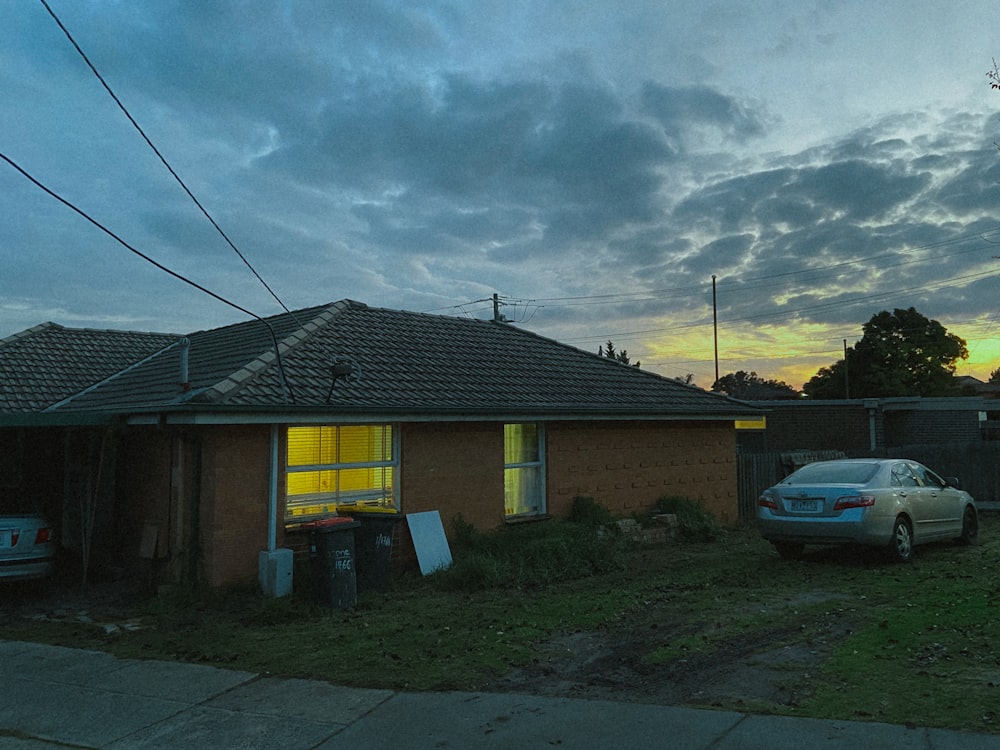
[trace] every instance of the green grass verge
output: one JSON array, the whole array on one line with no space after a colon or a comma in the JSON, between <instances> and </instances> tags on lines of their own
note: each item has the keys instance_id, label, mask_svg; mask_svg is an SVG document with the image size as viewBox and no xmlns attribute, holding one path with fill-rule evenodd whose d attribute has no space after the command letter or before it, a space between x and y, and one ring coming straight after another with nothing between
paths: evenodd
<instances>
[{"instance_id":1,"label":"green grass verge","mask_svg":"<svg viewBox=\"0 0 1000 750\"><path fill-rule=\"evenodd\" d=\"M754 705L754 710L848 720L870 720L996 732L1000 679L1000 518L983 516L980 546L968 548L945 543L920 548L910 564L890 564L878 555L841 549L810 552L800 561L783 561L751 529L714 534L710 543L679 542L642 549L612 533L596 534L604 520L585 507L579 523L551 522L507 529L498 534L478 534L467 528L455 537L453 570L425 578L415 574L395 575L390 593L361 595L355 610L326 610L297 595L277 600L264 599L252 591L180 592L139 602L124 615L142 624L138 630L109 633L94 624L63 617L62 621L0 618L0 638L44 641L67 646L103 649L122 657L184 660L280 676L315 678L347 685L408 690L475 689L536 657L548 639L557 634L659 623L659 641L643 641L645 663L666 668L680 660L728 653L735 641L755 640L763 650L804 638L832 638L824 628L837 627L824 661L805 678L796 674L802 697L794 706Z\"/></svg>"}]
</instances>

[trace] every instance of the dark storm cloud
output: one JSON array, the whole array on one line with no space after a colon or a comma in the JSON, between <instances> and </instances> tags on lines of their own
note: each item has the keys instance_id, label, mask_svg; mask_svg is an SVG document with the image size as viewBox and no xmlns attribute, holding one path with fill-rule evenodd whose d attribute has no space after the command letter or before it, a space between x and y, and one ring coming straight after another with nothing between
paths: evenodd
<instances>
[{"instance_id":1,"label":"dark storm cloud","mask_svg":"<svg viewBox=\"0 0 1000 750\"><path fill-rule=\"evenodd\" d=\"M895 166L885 165L857 159L825 165L815 169L803 170L794 182L786 187L787 191L811 201L816 205L825 208L826 212L845 212L850 219L860 221L879 217L914 197L929 181L929 175L924 174L916 175L909 174Z\"/></svg>"},{"instance_id":2,"label":"dark storm cloud","mask_svg":"<svg viewBox=\"0 0 1000 750\"><path fill-rule=\"evenodd\" d=\"M682 261L682 268L696 277L707 278L720 269L732 269L738 267L750 258L751 251L754 246L755 239L753 235L745 234L722 237L706 244L698 254Z\"/></svg>"},{"instance_id":3,"label":"dark storm cloud","mask_svg":"<svg viewBox=\"0 0 1000 750\"><path fill-rule=\"evenodd\" d=\"M769 196L757 202L754 206L753 212L754 218L764 226L781 226L796 227L809 225L818 222L822 216L822 212L815 204L804 197L783 192L782 194Z\"/></svg>"},{"instance_id":4,"label":"dark storm cloud","mask_svg":"<svg viewBox=\"0 0 1000 750\"><path fill-rule=\"evenodd\" d=\"M930 176L926 173L913 174L906 166L895 163L888 164L858 159L821 165L765 171L733 178L695 191L680 204L675 213L678 218L703 222L711 218L722 231L735 231L753 224L780 223L798 227L804 223L839 218L857 222L878 218L913 199L930 183Z\"/></svg>"},{"instance_id":5,"label":"dark storm cloud","mask_svg":"<svg viewBox=\"0 0 1000 750\"><path fill-rule=\"evenodd\" d=\"M942 185L936 196L942 204L953 211L963 213L971 211L995 211L1000 204L1000 159L997 154L986 152L990 158L980 159L969 165Z\"/></svg>"},{"instance_id":6,"label":"dark storm cloud","mask_svg":"<svg viewBox=\"0 0 1000 750\"><path fill-rule=\"evenodd\" d=\"M505 213L531 218L545 228L547 238L557 246L583 236L601 236L622 223L651 221L659 214L660 168L670 163L674 155L654 128L626 119L621 102L606 89L584 83L558 86L535 82L477 82L461 76L448 76L437 88L409 85L375 95L359 91L357 97L330 103L318 119L318 127L263 158L262 167L345 189L392 194L381 206L365 208L364 214L378 223L378 212L415 212L432 221L436 202L443 220L455 210L490 210L487 219L499 217L498 225L509 231ZM475 228L475 234L483 238L482 228Z\"/></svg>"},{"instance_id":7,"label":"dark storm cloud","mask_svg":"<svg viewBox=\"0 0 1000 750\"><path fill-rule=\"evenodd\" d=\"M680 222L712 227L715 231L734 232L746 227L754 219L758 204L762 201L777 198L794 179L794 169L777 169L736 176L706 185L692 191L680 201L674 212L674 218ZM799 199L794 195L793 200Z\"/></svg>"},{"instance_id":8,"label":"dark storm cloud","mask_svg":"<svg viewBox=\"0 0 1000 750\"><path fill-rule=\"evenodd\" d=\"M141 102L151 100L184 116L191 127L251 144L259 158L248 158L243 181L285 181L287 197L277 198L292 212L295 194L322 191L353 202L339 205L365 224L350 229L353 241L390 254L412 252L448 257L480 251L488 259L551 257L607 242L665 219L664 175L679 165L684 144L705 130L739 141L763 133L760 118L740 102L707 86L667 87L649 81L637 91L612 89L588 72L585 57L572 76L483 78L440 67L439 57L474 18L436 3L399 8L367 1L335 5L165 2L118 18L119 33L133 41L131 49L104 32L99 15L79 15L79 33L111 79ZM186 230L159 222L148 227L171 244L185 240ZM634 243L628 246L641 264L651 251ZM627 252L623 259L626 271L634 262ZM232 43L219 44L222 32Z\"/></svg>"},{"instance_id":9,"label":"dark storm cloud","mask_svg":"<svg viewBox=\"0 0 1000 750\"><path fill-rule=\"evenodd\" d=\"M980 149L967 150L968 139L959 136L928 138L922 135L907 138L886 136L897 124L920 133L914 117L882 122L826 146L780 157L783 165L703 184L678 203L670 218L682 236L694 240L695 252L686 254L678 268L693 279L716 273L727 316L737 319L842 323L865 320L875 311L894 306L931 306L940 297L940 315L983 307L983 300L964 291L973 284L985 288L996 282L983 276L990 246L988 239L978 239L977 232L997 232L996 206L1000 204L1000 156Z\"/></svg>"},{"instance_id":10,"label":"dark storm cloud","mask_svg":"<svg viewBox=\"0 0 1000 750\"><path fill-rule=\"evenodd\" d=\"M738 140L745 140L751 137L763 135L764 127L759 116L734 99L706 86L669 87L648 81L644 86L641 95L641 104L644 111L655 118L672 141L683 141L685 135L700 127L709 126Z\"/></svg>"}]
</instances>

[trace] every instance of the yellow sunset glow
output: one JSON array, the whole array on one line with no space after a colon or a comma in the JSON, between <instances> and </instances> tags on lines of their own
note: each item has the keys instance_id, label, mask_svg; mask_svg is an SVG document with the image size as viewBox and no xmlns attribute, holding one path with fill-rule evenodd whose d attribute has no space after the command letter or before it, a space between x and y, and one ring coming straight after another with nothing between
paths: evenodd
<instances>
[{"instance_id":1,"label":"yellow sunset glow","mask_svg":"<svg viewBox=\"0 0 1000 750\"><path fill-rule=\"evenodd\" d=\"M780 326L754 326L743 324L729 328L720 321L718 336L719 376L738 371L756 372L762 378L783 381L798 389L821 369L843 359L844 339L852 347L863 335L860 323L852 332L849 327L809 323L796 323ZM644 367L668 377L681 377L693 373L695 384L710 389L715 377L713 327L709 324L695 327L678 328L675 334L661 335L631 347ZM985 319L950 324L945 320L940 321L948 331L965 339L970 354L969 359L957 362L956 375L968 375L986 382L993 370L1000 368L1000 323Z\"/></svg>"}]
</instances>

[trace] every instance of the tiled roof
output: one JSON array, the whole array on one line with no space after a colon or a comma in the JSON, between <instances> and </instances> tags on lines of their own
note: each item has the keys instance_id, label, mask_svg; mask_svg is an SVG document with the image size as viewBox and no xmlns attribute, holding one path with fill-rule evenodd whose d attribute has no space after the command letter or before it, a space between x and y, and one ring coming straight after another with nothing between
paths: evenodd
<instances>
[{"instance_id":1,"label":"tiled roof","mask_svg":"<svg viewBox=\"0 0 1000 750\"><path fill-rule=\"evenodd\" d=\"M636 416L725 419L755 413L741 403L550 340L505 323L373 308L350 300L257 321L187 335L188 388L179 387L183 347L178 336L170 338L168 347L54 408L56 412L170 410L258 412L277 409L337 414L492 415L611 417ZM352 374L333 383L331 368L334 360L350 363ZM281 341L281 368L274 355L274 340Z\"/></svg>"},{"instance_id":2,"label":"tiled roof","mask_svg":"<svg viewBox=\"0 0 1000 750\"><path fill-rule=\"evenodd\" d=\"M164 349L155 357L129 368L110 380L58 406L56 411L128 411L182 407L186 404L225 403L219 399L208 399L205 393L225 383L245 368L258 370L273 362L275 341L296 340L301 328L327 307L316 307L270 318L263 322L256 320L175 337L171 346ZM181 386L181 361L187 341L188 381ZM279 389L273 394L272 403L282 405L285 401Z\"/></svg>"},{"instance_id":3,"label":"tiled roof","mask_svg":"<svg viewBox=\"0 0 1000 750\"><path fill-rule=\"evenodd\" d=\"M52 323L45 323L0 341L0 414L38 412L101 381L154 354L178 339L176 335L88 329L71 329Z\"/></svg>"}]
</instances>

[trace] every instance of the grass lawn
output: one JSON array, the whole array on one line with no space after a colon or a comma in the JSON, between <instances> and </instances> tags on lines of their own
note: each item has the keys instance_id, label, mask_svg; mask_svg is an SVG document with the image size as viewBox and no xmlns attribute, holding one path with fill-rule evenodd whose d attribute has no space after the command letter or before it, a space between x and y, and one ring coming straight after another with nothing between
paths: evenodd
<instances>
[{"instance_id":1,"label":"grass lawn","mask_svg":"<svg viewBox=\"0 0 1000 750\"><path fill-rule=\"evenodd\" d=\"M700 664L752 663L746 648L756 648L764 658L785 648L814 648L819 655L807 673L789 669L787 680L797 693L794 702L712 702L714 707L850 720L865 720L1000 733L996 707L1000 700L1000 518L983 515L978 547L939 544L919 548L911 564L891 564L877 554L847 549L810 550L801 561L784 561L750 529L723 532L716 540L641 548L615 537L598 539L585 524L551 522L463 540L455 545L455 570L423 579L416 574L396 575L390 593L360 595L357 608L347 611L323 609L298 596L266 601L251 591L231 590L198 594L180 591L133 603L127 611L93 611L83 620L72 612L40 618L29 605L0 617L0 637L106 650L119 656L193 661L275 675L314 678L348 685L410 690L483 689L513 670L536 664L554 638L574 633L629 634L629 656L650 673L697 669Z\"/></svg>"}]
</instances>

